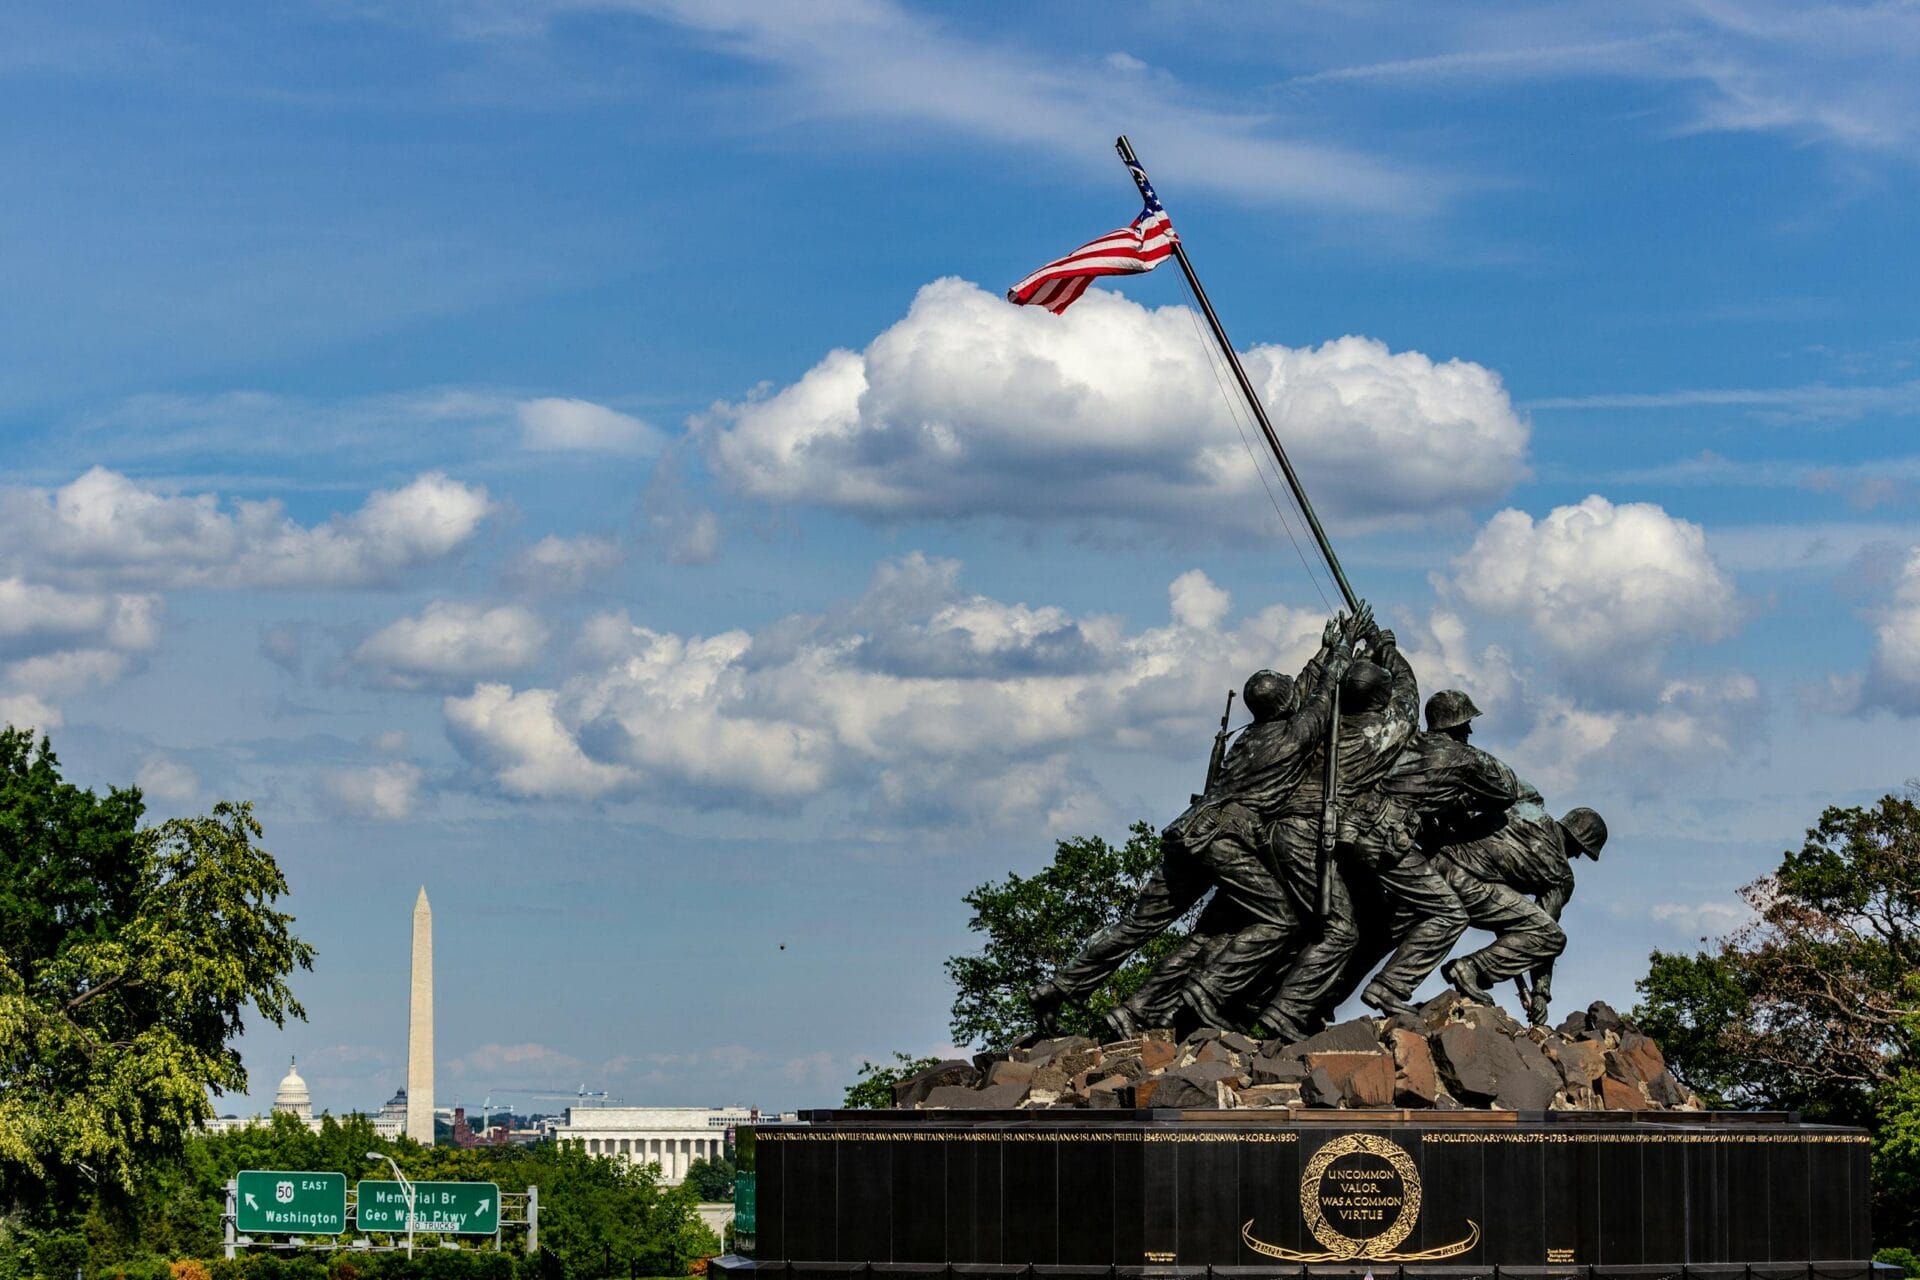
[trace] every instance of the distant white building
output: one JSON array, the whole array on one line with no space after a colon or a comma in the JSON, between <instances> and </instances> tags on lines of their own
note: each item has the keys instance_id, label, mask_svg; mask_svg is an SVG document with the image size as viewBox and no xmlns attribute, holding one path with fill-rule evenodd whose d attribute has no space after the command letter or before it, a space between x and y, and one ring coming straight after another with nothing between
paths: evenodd
<instances>
[{"instance_id":1,"label":"distant white building","mask_svg":"<svg viewBox=\"0 0 1920 1280\"><path fill-rule=\"evenodd\" d=\"M311 1130L317 1132L321 1126L321 1121L313 1116L309 1088L297 1071L297 1066L290 1061L289 1071L277 1087L272 1113L290 1115ZM222 1133L266 1123L268 1118L256 1115L248 1117L231 1116L209 1117L201 1126L207 1132Z\"/></svg>"},{"instance_id":2,"label":"distant white building","mask_svg":"<svg viewBox=\"0 0 1920 1280\"><path fill-rule=\"evenodd\" d=\"M567 1108L565 1119L552 1127L554 1138L593 1155L605 1155L635 1164L658 1163L665 1183L676 1184L684 1179L693 1160L724 1157L728 1128L753 1122L756 1112L744 1107L689 1108L612 1106Z\"/></svg>"},{"instance_id":3,"label":"distant white building","mask_svg":"<svg viewBox=\"0 0 1920 1280\"><path fill-rule=\"evenodd\" d=\"M272 1110L276 1114L289 1114L311 1127L315 1127L308 1087L297 1071L297 1063L290 1059L289 1071L278 1086Z\"/></svg>"},{"instance_id":4,"label":"distant white building","mask_svg":"<svg viewBox=\"0 0 1920 1280\"><path fill-rule=\"evenodd\" d=\"M405 1130L407 1114L407 1090L401 1087L380 1109L372 1119L372 1124L377 1134L388 1139L399 1137Z\"/></svg>"}]
</instances>

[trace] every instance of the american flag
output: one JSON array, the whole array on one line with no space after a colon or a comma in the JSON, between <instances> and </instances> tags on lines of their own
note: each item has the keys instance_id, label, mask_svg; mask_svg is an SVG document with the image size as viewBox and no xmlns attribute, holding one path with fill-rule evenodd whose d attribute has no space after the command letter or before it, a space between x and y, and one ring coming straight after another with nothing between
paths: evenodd
<instances>
[{"instance_id":1,"label":"american flag","mask_svg":"<svg viewBox=\"0 0 1920 1280\"><path fill-rule=\"evenodd\" d=\"M1081 296L1096 277L1148 272L1170 255L1179 238L1144 173L1135 167L1134 172L1145 199L1145 207L1133 223L1095 239L1027 276L1007 292L1008 300L1018 305L1040 305L1059 315Z\"/></svg>"}]
</instances>

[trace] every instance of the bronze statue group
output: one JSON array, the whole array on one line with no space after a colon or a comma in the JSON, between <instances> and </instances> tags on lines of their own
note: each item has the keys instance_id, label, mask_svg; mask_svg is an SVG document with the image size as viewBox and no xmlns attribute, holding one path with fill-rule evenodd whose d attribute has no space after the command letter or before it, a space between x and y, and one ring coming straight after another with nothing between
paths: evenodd
<instances>
[{"instance_id":1,"label":"bronze statue group","mask_svg":"<svg viewBox=\"0 0 1920 1280\"><path fill-rule=\"evenodd\" d=\"M1422 731L1417 681L1394 640L1364 606L1328 621L1319 650L1296 678L1263 669L1247 679L1242 698L1253 720L1211 771L1205 792L1161 832L1163 859L1124 918L1097 934L1030 997L1044 1023L1067 1001L1094 993L1137 951L1207 898L1190 933L1105 1019L1113 1036L1124 1039L1147 1027L1259 1029L1289 1042L1317 1031L1365 977L1361 1000L1384 1015L1413 1012L1407 1001L1436 967L1464 997L1490 1005L1494 986L1515 979L1530 1022L1547 1021L1553 965L1567 941L1557 919L1575 887L1570 860L1582 854L1597 859L1607 834L1599 814L1580 807L1554 820L1536 790L1468 739L1478 710L1461 690L1442 690L1427 700ZM1448 962L1447 956L1469 926L1495 935L1487 946Z\"/></svg>"}]
</instances>

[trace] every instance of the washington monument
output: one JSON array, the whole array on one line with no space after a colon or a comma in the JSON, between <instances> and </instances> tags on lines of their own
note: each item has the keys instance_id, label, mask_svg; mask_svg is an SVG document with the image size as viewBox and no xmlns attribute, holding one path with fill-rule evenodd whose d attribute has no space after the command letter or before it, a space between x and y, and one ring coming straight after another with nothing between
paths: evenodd
<instances>
[{"instance_id":1,"label":"washington monument","mask_svg":"<svg viewBox=\"0 0 1920 1280\"><path fill-rule=\"evenodd\" d=\"M407 1087L406 1131L408 1136L425 1145L433 1146L435 1137L433 1026L432 919L429 902L423 885L413 908Z\"/></svg>"}]
</instances>

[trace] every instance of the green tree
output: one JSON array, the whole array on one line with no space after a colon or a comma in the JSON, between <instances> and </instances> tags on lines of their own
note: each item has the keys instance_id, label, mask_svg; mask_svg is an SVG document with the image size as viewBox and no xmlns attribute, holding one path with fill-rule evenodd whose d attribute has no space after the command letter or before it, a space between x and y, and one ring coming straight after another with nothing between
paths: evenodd
<instances>
[{"instance_id":1,"label":"green tree","mask_svg":"<svg viewBox=\"0 0 1920 1280\"><path fill-rule=\"evenodd\" d=\"M865 1060L857 1073L856 1081L845 1089L842 1106L849 1109L884 1109L894 1106L893 1087L897 1082L935 1065L940 1060L932 1057L915 1057L896 1050L893 1064L878 1064Z\"/></svg>"},{"instance_id":2,"label":"green tree","mask_svg":"<svg viewBox=\"0 0 1920 1280\"><path fill-rule=\"evenodd\" d=\"M723 1157L696 1159L690 1163L684 1182L693 1187L702 1202L713 1203L732 1202L736 1172L734 1165Z\"/></svg>"},{"instance_id":3,"label":"green tree","mask_svg":"<svg viewBox=\"0 0 1920 1280\"><path fill-rule=\"evenodd\" d=\"M1831 1118L1863 1121L1872 1117L1874 1095L1911 1061L1920 1010L1920 807L1913 792L1884 797L1872 807L1828 808L1798 850L1787 851L1776 871L1741 890L1756 919L1707 952L1685 955L1654 952L1635 1017L1671 1054L1677 1076L1734 1104L1798 1108Z\"/></svg>"},{"instance_id":4,"label":"green tree","mask_svg":"<svg viewBox=\"0 0 1920 1280\"><path fill-rule=\"evenodd\" d=\"M1874 1134L1875 1230L1890 1247L1920 1246L1920 992L1920 790L1910 787L1905 795L1888 795L1870 807L1827 808L1798 849L1787 851L1776 871L1740 891L1756 915L1753 922L1695 955L1654 952L1633 1017L1663 1048L1676 1075L1703 1095L1730 1105L1798 1109L1811 1119L1866 1125Z\"/></svg>"},{"instance_id":5,"label":"green tree","mask_svg":"<svg viewBox=\"0 0 1920 1280\"><path fill-rule=\"evenodd\" d=\"M968 928L986 936L981 953L949 958L944 965L957 990L952 1008L951 1033L955 1044L1005 1045L1034 1030L1036 1018L1026 992L1037 981L1070 959L1093 933L1121 919L1161 860L1159 836L1151 824L1136 822L1124 844L1114 847L1098 836L1059 840L1051 864L1029 878L1010 873L1004 881L981 884L963 898L974 911ZM1087 1001L1072 1002L1060 1011L1057 1023L1063 1032L1087 1032L1104 1012L1138 988L1157 962L1183 939L1192 923L1189 917L1148 944Z\"/></svg>"},{"instance_id":6,"label":"green tree","mask_svg":"<svg viewBox=\"0 0 1920 1280\"><path fill-rule=\"evenodd\" d=\"M245 1091L248 1078L233 1044L249 1007L273 1024L304 1015L286 980L295 969L311 967L313 950L291 933L292 917L274 906L288 886L274 858L254 843L262 831L247 804L221 803L210 815L139 828L142 806L138 789L112 789L103 797L63 781L51 745L24 730L0 730L0 1204L32 1210L79 1203L96 1184L129 1192L145 1162L179 1156L186 1133L211 1112L208 1091Z\"/></svg>"},{"instance_id":7,"label":"green tree","mask_svg":"<svg viewBox=\"0 0 1920 1280\"><path fill-rule=\"evenodd\" d=\"M541 1188L541 1241L563 1259L569 1276L685 1275L688 1262L719 1252L719 1242L697 1215L698 1194L692 1186L662 1187L656 1167L585 1154L572 1145L546 1144L533 1150L526 1171Z\"/></svg>"}]
</instances>

